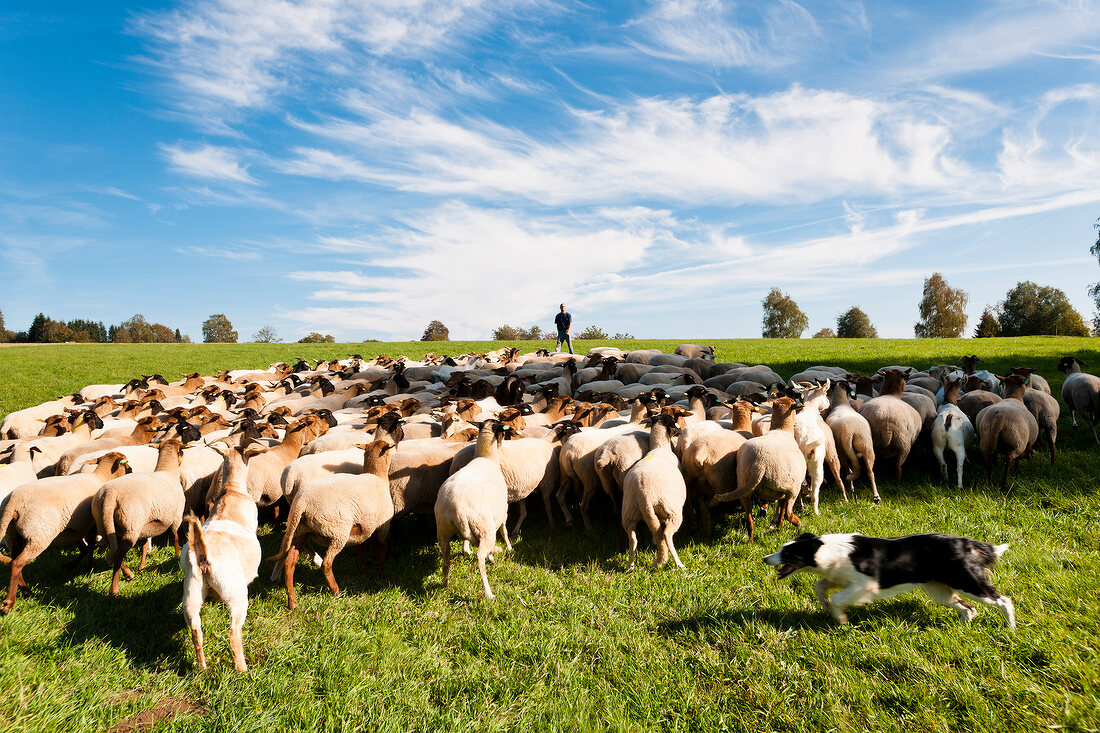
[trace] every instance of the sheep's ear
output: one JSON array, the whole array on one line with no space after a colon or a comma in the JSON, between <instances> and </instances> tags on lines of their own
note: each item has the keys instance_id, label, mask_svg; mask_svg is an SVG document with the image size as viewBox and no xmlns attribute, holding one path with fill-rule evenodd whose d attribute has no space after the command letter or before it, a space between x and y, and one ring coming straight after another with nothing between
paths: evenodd
<instances>
[{"instance_id":1,"label":"sheep's ear","mask_svg":"<svg viewBox=\"0 0 1100 733\"><path fill-rule=\"evenodd\" d=\"M242 457L249 459L261 454L266 453L269 449L266 445L254 441L247 444L242 450Z\"/></svg>"},{"instance_id":2,"label":"sheep's ear","mask_svg":"<svg viewBox=\"0 0 1100 733\"><path fill-rule=\"evenodd\" d=\"M371 445L368 443L357 443L353 445L355 448L366 451L365 450Z\"/></svg>"}]
</instances>

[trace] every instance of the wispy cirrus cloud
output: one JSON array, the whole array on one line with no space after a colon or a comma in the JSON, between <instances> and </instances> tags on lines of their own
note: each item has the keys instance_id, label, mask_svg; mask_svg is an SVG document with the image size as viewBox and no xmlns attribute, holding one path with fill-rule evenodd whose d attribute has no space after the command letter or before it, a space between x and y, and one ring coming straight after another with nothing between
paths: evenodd
<instances>
[{"instance_id":1,"label":"wispy cirrus cloud","mask_svg":"<svg viewBox=\"0 0 1100 733\"><path fill-rule=\"evenodd\" d=\"M255 184L255 180L248 172L247 168L240 163L237 152L227 148L207 144L188 148L181 145L171 145L161 144L162 152L174 170L189 176L227 182Z\"/></svg>"}]
</instances>

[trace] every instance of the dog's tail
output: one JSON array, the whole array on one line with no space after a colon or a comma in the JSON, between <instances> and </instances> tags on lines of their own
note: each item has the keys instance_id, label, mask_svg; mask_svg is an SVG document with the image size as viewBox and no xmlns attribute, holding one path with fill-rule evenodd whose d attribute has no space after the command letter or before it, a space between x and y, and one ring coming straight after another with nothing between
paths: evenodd
<instances>
[{"instance_id":1,"label":"dog's tail","mask_svg":"<svg viewBox=\"0 0 1100 733\"><path fill-rule=\"evenodd\" d=\"M1003 543L1005 544L997 545L993 546L993 551L995 554L994 562L995 561L1000 558L1009 548L1009 543Z\"/></svg>"}]
</instances>

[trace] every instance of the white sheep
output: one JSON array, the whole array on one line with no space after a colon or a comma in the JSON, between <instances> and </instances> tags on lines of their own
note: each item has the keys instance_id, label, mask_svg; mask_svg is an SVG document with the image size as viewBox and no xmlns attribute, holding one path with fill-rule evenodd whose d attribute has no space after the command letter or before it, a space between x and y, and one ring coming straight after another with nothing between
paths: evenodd
<instances>
[{"instance_id":1,"label":"white sheep","mask_svg":"<svg viewBox=\"0 0 1100 733\"><path fill-rule=\"evenodd\" d=\"M322 573L333 595L338 595L340 590L332 571L333 561L346 545L362 544L373 537L383 547L395 512L389 488L389 468L391 452L396 446L390 442L378 440L357 446L363 455L363 471L359 474L338 474L313 480L300 488L291 504L279 553L268 560L282 563L288 597L288 607L291 611L298 606L294 585L294 570L300 552L309 540L323 547Z\"/></svg>"},{"instance_id":2,"label":"white sheep","mask_svg":"<svg viewBox=\"0 0 1100 733\"><path fill-rule=\"evenodd\" d=\"M676 457L671 448L671 434L676 428L676 419L672 415L661 413L650 418L649 451L627 471L623 479L622 527L627 534L629 547L628 570L633 570L638 542L636 527L639 521L645 522L658 546L653 565L656 569L663 566L670 556L677 567L684 567L673 544L673 536L681 525L687 494L686 485Z\"/></svg>"},{"instance_id":3,"label":"white sheep","mask_svg":"<svg viewBox=\"0 0 1100 733\"><path fill-rule=\"evenodd\" d=\"M119 576L124 572L128 580L133 578L133 573L124 564L125 555L140 541L169 532L175 551L179 552L178 529L182 525L186 500L180 480L179 470L183 445L178 439L161 442L156 467L154 473L134 473L106 482L96 493L90 506L98 531L108 541L113 569L110 595L119 596ZM149 545L144 544L138 569L143 571Z\"/></svg>"},{"instance_id":4,"label":"white sheep","mask_svg":"<svg viewBox=\"0 0 1100 733\"><path fill-rule=\"evenodd\" d=\"M448 477L439 489L435 505L437 536L442 562L442 583L445 588L449 579L451 538L458 534L464 541L477 541L476 556L485 596L488 600L494 598L487 579L486 563L496 551L496 535L499 530L507 551L512 551L506 525L508 509L508 488L500 467L502 439L511 428L495 420L488 420L481 424L475 458L461 470Z\"/></svg>"},{"instance_id":5,"label":"white sheep","mask_svg":"<svg viewBox=\"0 0 1100 733\"><path fill-rule=\"evenodd\" d=\"M91 500L103 483L128 471L124 456L116 453L109 453L98 460L95 472L70 476L50 477L16 488L9 496L0 517L0 535L11 555L11 559L0 554L0 562L12 564L8 593L0 608L0 615L8 613L13 608L18 589L31 590L23 578L24 567L48 548L85 541L74 567L86 554L90 560L96 526L91 511Z\"/></svg>"}]
</instances>

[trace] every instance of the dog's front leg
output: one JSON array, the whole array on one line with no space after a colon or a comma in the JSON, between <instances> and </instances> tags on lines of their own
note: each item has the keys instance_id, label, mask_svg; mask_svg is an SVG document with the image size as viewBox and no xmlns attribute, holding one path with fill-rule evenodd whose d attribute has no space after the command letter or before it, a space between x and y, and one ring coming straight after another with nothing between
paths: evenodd
<instances>
[{"instance_id":1,"label":"dog's front leg","mask_svg":"<svg viewBox=\"0 0 1100 733\"><path fill-rule=\"evenodd\" d=\"M830 611L830 602L827 594L831 590L836 587L831 581L825 578L820 578L815 584L814 588L817 599L823 610Z\"/></svg>"}]
</instances>

